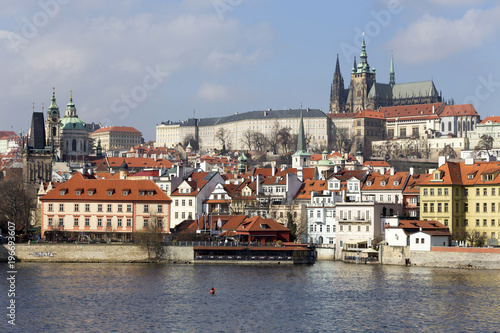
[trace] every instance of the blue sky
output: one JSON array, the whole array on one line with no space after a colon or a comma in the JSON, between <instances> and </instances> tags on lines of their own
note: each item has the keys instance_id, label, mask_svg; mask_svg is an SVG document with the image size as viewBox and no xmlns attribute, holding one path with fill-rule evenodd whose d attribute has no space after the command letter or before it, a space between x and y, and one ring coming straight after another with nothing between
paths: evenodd
<instances>
[{"instance_id":1,"label":"blue sky","mask_svg":"<svg viewBox=\"0 0 500 333\"><path fill-rule=\"evenodd\" d=\"M220 116L254 110L307 107L328 110L329 91L338 52L345 83L349 85L353 54L359 58L361 33L366 30L368 61L376 70L378 82L388 82L391 51L394 55L396 82L401 83L433 79L438 90L442 91L446 99L453 98L457 104L473 103L483 119L488 116L500 114L496 109L500 102L500 67L497 62L499 53L500 5L497 1L477 0L442 0L326 1L202 0L154 1L48 0L15 2L3 0L0 16L0 71L2 78L0 85L0 130L24 131L29 127L33 102L36 110L49 106L52 88L56 87L57 102L63 114L71 89L80 118L89 123L133 126L142 131L147 140L154 139L155 124L168 120L177 121L194 116L199 117Z\"/></svg>"}]
</instances>

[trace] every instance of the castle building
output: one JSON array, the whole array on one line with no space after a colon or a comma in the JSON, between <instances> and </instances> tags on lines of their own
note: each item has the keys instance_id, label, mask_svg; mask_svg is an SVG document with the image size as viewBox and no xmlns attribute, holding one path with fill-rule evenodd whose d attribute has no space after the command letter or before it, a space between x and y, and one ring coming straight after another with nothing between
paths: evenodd
<instances>
[{"instance_id":1,"label":"castle building","mask_svg":"<svg viewBox=\"0 0 500 333\"><path fill-rule=\"evenodd\" d=\"M409 83L396 84L393 57L391 57L391 61L389 77L389 83L377 83L375 69L369 67L365 41L363 35L363 39L359 64L356 65L356 58L354 58L354 64L351 73L351 82L349 88L345 90L344 81L340 69L338 54L330 95L330 113L353 113L368 109L376 110L380 107L389 106L408 105L441 102L442 97L437 91L433 81L425 81Z\"/></svg>"}]
</instances>

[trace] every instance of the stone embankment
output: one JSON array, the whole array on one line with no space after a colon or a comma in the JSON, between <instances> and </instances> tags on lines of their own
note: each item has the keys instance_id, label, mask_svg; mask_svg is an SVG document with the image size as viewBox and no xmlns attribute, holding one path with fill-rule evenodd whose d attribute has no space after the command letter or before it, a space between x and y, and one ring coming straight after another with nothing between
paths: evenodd
<instances>
[{"instance_id":1,"label":"stone embankment","mask_svg":"<svg viewBox=\"0 0 500 333\"><path fill-rule=\"evenodd\" d=\"M121 244L56 244L43 243L39 244L15 244L15 252L17 260L33 262L131 262L148 262L155 261L148 258L147 252L145 248L137 245ZM165 246L161 261L176 263L192 263L194 255L193 247L185 246ZM0 246L0 261L7 261L8 255L7 243Z\"/></svg>"},{"instance_id":2,"label":"stone embankment","mask_svg":"<svg viewBox=\"0 0 500 333\"><path fill-rule=\"evenodd\" d=\"M449 268L482 269L500 269L500 248L477 248L455 247L432 247L430 251L410 251L408 246L382 246L380 256L381 264L404 265Z\"/></svg>"}]
</instances>

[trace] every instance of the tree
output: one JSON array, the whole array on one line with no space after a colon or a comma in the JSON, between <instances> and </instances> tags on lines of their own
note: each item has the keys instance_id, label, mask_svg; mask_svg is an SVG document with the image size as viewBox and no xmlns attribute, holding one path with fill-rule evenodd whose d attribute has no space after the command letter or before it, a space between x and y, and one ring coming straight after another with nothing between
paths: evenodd
<instances>
[{"instance_id":1,"label":"tree","mask_svg":"<svg viewBox=\"0 0 500 333\"><path fill-rule=\"evenodd\" d=\"M287 223L286 227L290 230L290 242L291 242L295 241L296 237L297 227L294 221L293 216L291 212L287 212Z\"/></svg>"},{"instance_id":2,"label":"tree","mask_svg":"<svg viewBox=\"0 0 500 333\"><path fill-rule=\"evenodd\" d=\"M284 154L288 153L288 148L290 147L290 143L292 138L291 132L291 128L289 127L282 127L277 133L277 139L278 143L282 148Z\"/></svg>"},{"instance_id":3,"label":"tree","mask_svg":"<svg viewBox=\"0 0 500 333\"><path fill-rule=\"evenodd\" d=\"M243 133L242 141L244 145L248 147L248 150L252 150L252 148L251 148L254 142L253 141L254 136L252 131L248 129L244 132Z\"/></svg>"},{"instance_id":4,"label":"tree","mask_svg":"<svg viewBox=\"0 0 500 333\"><path fill-rule=\"evenodd\" d=\"M155 214L151 213L148 219L148 225L143 230L134 232L133 236L134 242L146 249L148 254L148 258L151 259L153 254L155 259L159 260L163 254L164 250L164 234L162 231L162 226Z\"/></svg>"},{"instance_id":5,"label":"tree","mask_svg":"<svg viewBox=\"0 0 500 333\"><path fill-rule=\"evenodd\" d=\"M337 129L336 127L333 143L336 150L340 152L350 152L353 142L352 136L350 134L348 128L342 127L338 127Z\"/></svg>"},{"instance_id":6,"label":"tree","mask_svg":"<svg viewBox=\"0 0 500 333\"><path fill-rule=\"evenodd\" d=\"M216 139L219 140L220 143L222 147L222 152L225 152L227 148L228 150L229 148L229 144L228 140L229 136L229 131L224 128L225 127L220 127L217 131L215 135Z\"/></svg>"},{"instance_id":7,"label":"tree","mask_svg":"<svg viewBox=\"0 0 500 333\"><path fill-rule=\"evenodd\" d=\"M275 121L275 122L271 130L270 136L269 134L267 137L267 139L268 145L273 152L273 154L277 154L279 145L279 142L277 138L277 133L279 132L280 128L278 121Z\"/></svg>"},{"instance_id":8,"label":"tree","mask_svg":"<svg viewBox=\"0 0 500 333\"><path fill-rule=\"evenodd\" d=\"M192 134L189 134L185 136L182 142L183 146L186 147L187 147L189 143L193 149L193 151L199 151L199 146L200 142L197 140L195 138Z\"/></svg>"},{"instance_id":9,"label":"tree","mask_svg":"<svg viewBox=\"0 0 500 333\"><path fill-rule=\"evenodd\" d=\"M261 151L266 150L268 144L267 140L265 136L262 132L253 132L252 135L252 139L254 146L256 150Z\"/></svg>"},{"instance_id":10,"label":"tree","mask_svg":"<svg viewBox=\"0 0 500 333\"><path fill-rule=\"evenodd\" d=\"M22 181L21 177L16 177L6 181L0 182L0 225L2 230L6 231L6 226L8 221L14 222L16 226L16 231L26 234L27 230L31 227L31 221L36 209L36 191L31 187Z\"/></svg>"},{"instance_id":11,"label":"tree","mask_svg":"<svg viewBox=\"0 0 500 333\"><path fill-rule=\"evenodd\" d=\"M457 154L455 150L449 145L446 145L439 153L440 156L447 156L451 159L453 159L457 158Z\"/></svg>"},{"instance_id":12,"label":"tree","mask_svg":"<svg viewBox=\"0 0 500 333\"><path fill-rule=\"evenodd\" d=\"M485 236L478 231L473 229L471 230L467 230L463 228L458 230L453 233L453 238L457 240L463 241L467 241L470 245L470 246L477 247L484 247L486 243L486 236Z\"/></svg>"},{"instance_id":13,"label":"tree","mask_svg":"<svg viewBox=\"0 0 500 333\"><path fill-rule=\"evenodd\" d=\"M482 150L485 150L489 157L490 155L491 157L490 150L492 149L494 140L491 136L485 134L481 136L477 146L474 149L476 153L478 153Z\"/></svg>"}]
</instances>

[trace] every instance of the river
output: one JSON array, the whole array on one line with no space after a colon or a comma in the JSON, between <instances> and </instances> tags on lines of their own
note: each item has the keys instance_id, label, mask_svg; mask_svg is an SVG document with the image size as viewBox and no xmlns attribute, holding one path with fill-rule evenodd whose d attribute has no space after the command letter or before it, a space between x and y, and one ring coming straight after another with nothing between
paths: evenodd
<instances>
[{"instance_id":1,"label":"river","mask_svg":"<svg viewBox=\"0 0 500 333\"><path fill-rule=\"evenodd\" d=\"M7 324L7 278L2 279L0 285L5 313L0 327L2 331L45 332L302 332L500 332L500 272L495 270L465 270L433 268L346 264L339 262L319 262L310 266L235 266L140 264L108 264L16 263L16 329ZM0 266L6 276L7 265L3 262ZM212 286L217 293L212 296L209 292Z\"/></svg>"}]
</instances>

